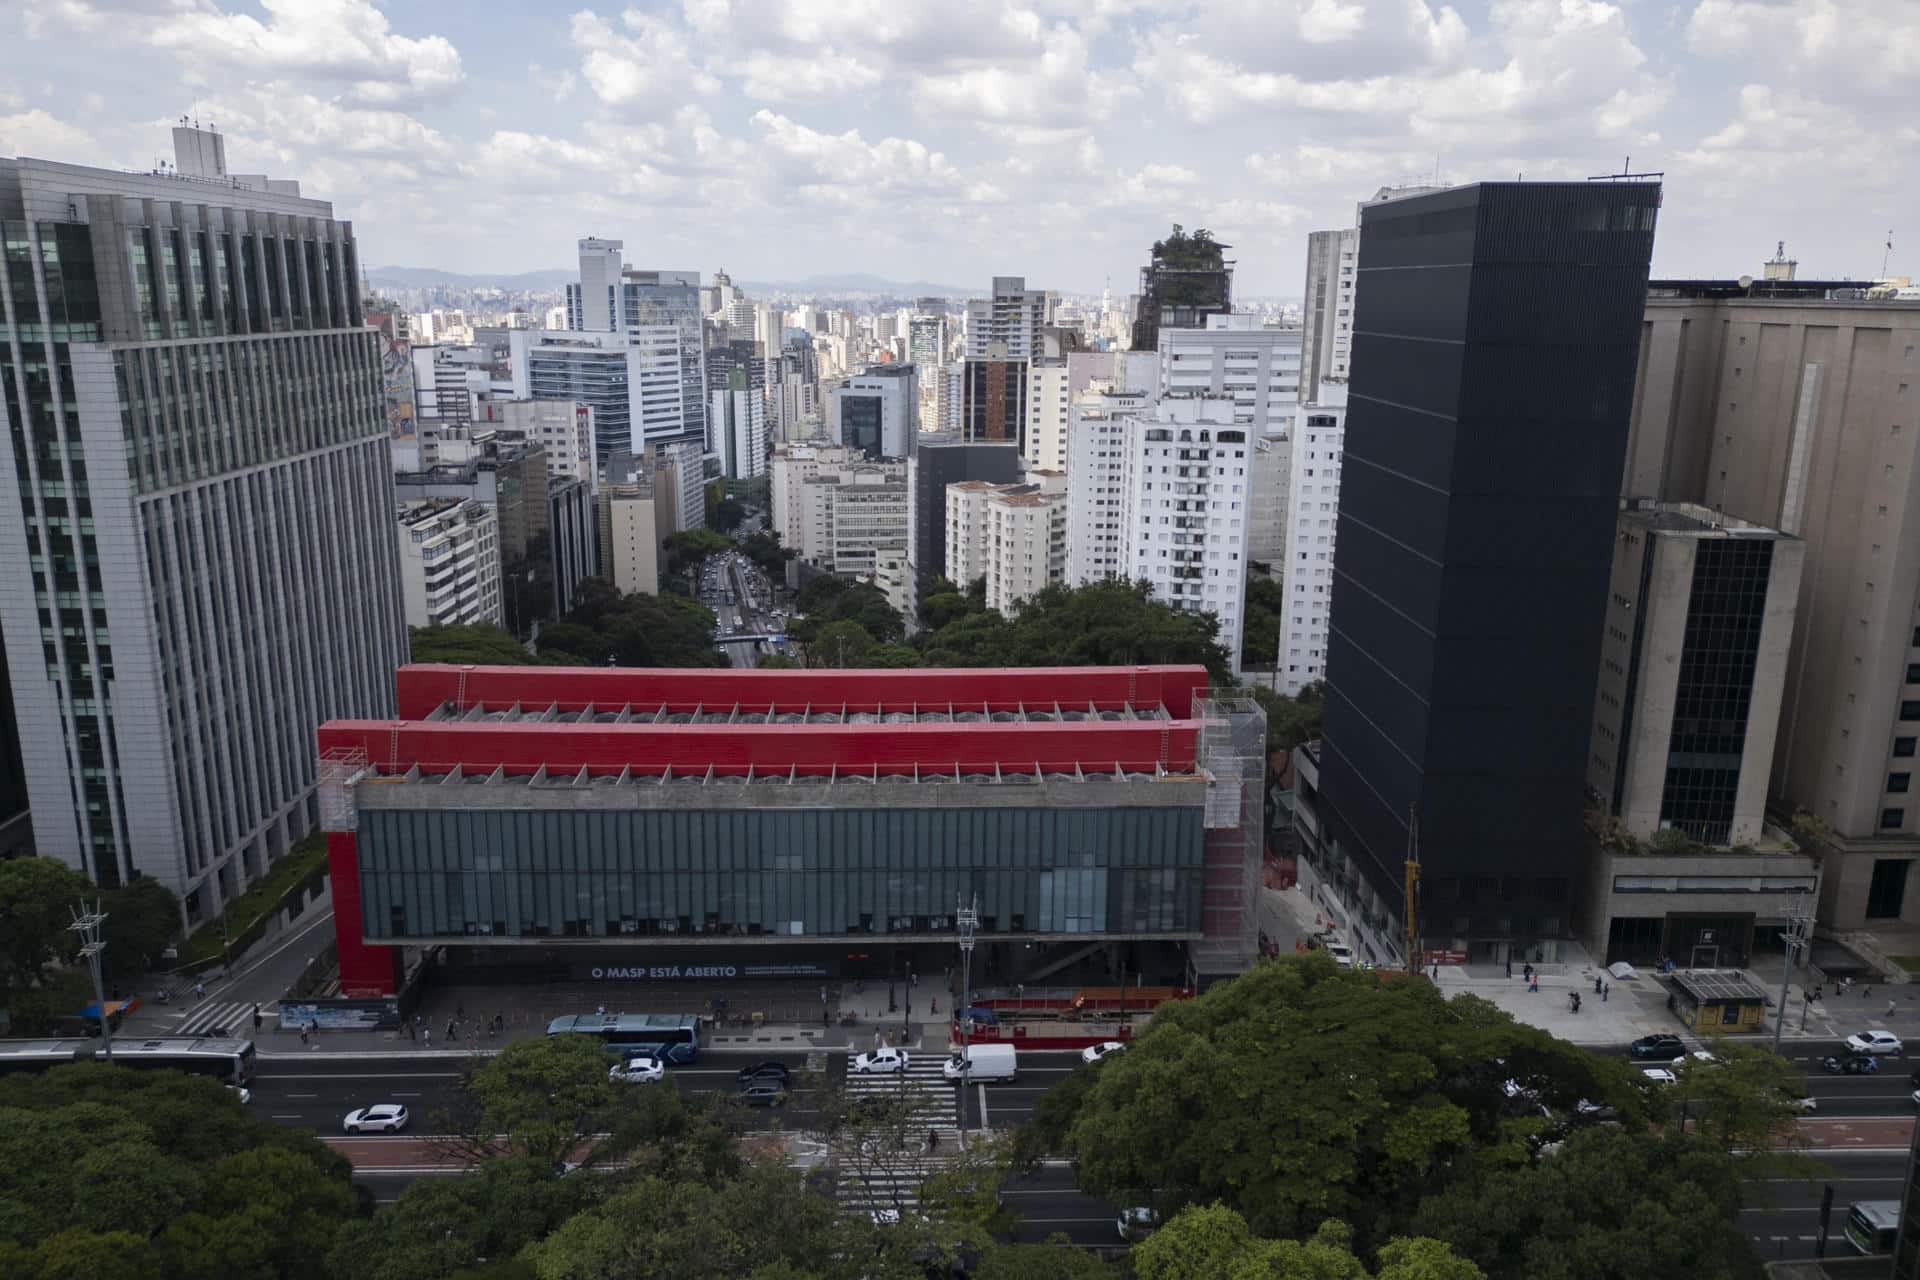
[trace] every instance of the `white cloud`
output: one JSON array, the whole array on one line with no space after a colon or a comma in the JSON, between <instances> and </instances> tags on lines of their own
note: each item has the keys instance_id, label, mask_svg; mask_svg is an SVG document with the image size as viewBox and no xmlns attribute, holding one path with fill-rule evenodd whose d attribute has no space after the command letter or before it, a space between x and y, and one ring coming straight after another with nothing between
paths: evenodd
<instances>
[{"instance_id":1,"label":"white cloud","mask_svg":"<svg viewBox=\"0 0 1920 1280\"><path fill-rule=\"evenodd\" d=\"M1130 73L1093 70L1090 65L1088 44L1080 32L1064 23L1051 28L1025 56L1007 61L915 76L911 95L924 114L998 123L1013 123L1046 119L1078 119L1097 124L1106 120L1121 101L1137 93Z\"/></svg>"},{"instance_id":2,"label":"white cloud","mask_svg":"<svg viewBox=\"0 0 1920 1280\"><path fill-rule=\"evenodd\" d=\"M869 144L856 129L835 135L817 131L765 108L755 113L750 122L758 132L762 149L779 174L815 201L867 205L877 196L893 194L949 194L965 191L970 184L945 155L914 140L891 137Z\"/></svg>"},{"instance_id":3,"label":"white cloud","mask_svg":"<svg viewBox=\"0 0 1920 1280\"><path fill-rule=\"evenodd\" d=\"M101 162L101 149L87 131L58 119L40 108L0 117L0 156L24 156L80 163ZM12 105L18 105L18 98L12 98Z\"/></svg>"},{"instance_id":4,"label":"white cloud","mask_svg":"<svg viewBox=\"0 0 1920 1280\"><path fill-rule=\"evenodd\" d=\"M577 12L570 21L571 44L583 52L582 75L597 97L608 105L646 109L666 108L719 90L719 80L694 63L691 46L681 31L667 21L629 7L621 16L622 32L591 11Z\"/></svg>"},{"instance_id":5,"label":"white cloud","mask_svg":"<svg viewBox=\"0 0 1920 1280\"><path fill-rule=\"evenodd\" d=\"M1910 105L1920 71L1920 5L1902 0L1701 0L1688 19L1685 35L1688 49L1699 57L1751 64L1762 58L1770 75L1782 70L1791 78L1825 77L1842 91L1893 92Z\"/></svg>"},{"instance_id":6,"label":"white cloud","mask_svg":"<svg viewBox=\"0 0 1920 1280\"><path fill-rule=\"evenodd\" d=\"M742 92L755 101L778 103L827 100L870 88L885 78L880 68L826 47L810 55L792 56L756 49L729 69L740 78Z\"/></svg>"}]
</instances>

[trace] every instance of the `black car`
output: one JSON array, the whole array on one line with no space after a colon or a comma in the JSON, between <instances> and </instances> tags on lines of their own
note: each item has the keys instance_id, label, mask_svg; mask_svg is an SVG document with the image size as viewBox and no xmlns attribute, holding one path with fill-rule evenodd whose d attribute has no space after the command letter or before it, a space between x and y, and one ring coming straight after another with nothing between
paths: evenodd
<instances>
[{"instance_id":1,"label":"black car","mask_svg":"<svg viewBox=\"0 0 1920 1280\"><path fill-rule=\"evenodd\" d=\"M1662 1060L1671 1061L1685 1055L1686 1051L1684 1043L1678 1036L1670 1034L1657 1034L1643 1037L1634 1041L1629 1047L1630 1056L1636 1060Z\"/></svg>"},{"instance_id":2,"label":"black car","mask_svg":"<svg viewBox=\"0 0 1920 1280\"><path fill-rule=\"evenodd\" d=\"M1830 1055L1822 1060L1821 1066L1827 1073L1862 1074L1875 1074L1879 1069L1879 1059L1871 1055L1859 1054Z\"/></svg>"},{"instance_id":3,"label":"black car","mask_svg":"<svg viewBox=\"0 0 1920 1280\"><path fill-rule=\"evenodd\" d=\"M736 1096L743 1103L749 1106L773 1106L784 1105L788 1098L788 1091L783 1083L766 1078L751 1081L741 1086Z\"/></svg>"},{"instance_id":4,"label":"black car","mask_svg":"<svg viewBox=\"0 0 1920 1280\"><path fill-rule=\"evenodd\" d=\"M782 1062L767 1060L740 1068L737 1074L738 1083L742 1085L761 1079L776 1081L784 1085L790 1080L791 1068Z\"/></svg>"}]
</instances>

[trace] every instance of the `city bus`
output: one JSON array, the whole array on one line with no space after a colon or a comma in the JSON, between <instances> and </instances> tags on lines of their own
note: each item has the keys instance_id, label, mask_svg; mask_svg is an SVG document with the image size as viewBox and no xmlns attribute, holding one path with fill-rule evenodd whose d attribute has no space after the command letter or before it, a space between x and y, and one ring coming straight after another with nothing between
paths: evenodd
<instances>
[{"instance_id":1,"label":"city bus","mask_svg":"<svg viewBox=\"0 0 1920 1280\"><path fill-rule=\"evenodd\" d=\"M1901 1205L1899 1199L1855 1202L1849 1212L1844 1230L1848 1242L1858 1253L1873 1255L1892 1254L1898 1230Z\"/></svg>"},{"instance_id":2,"label":"city bus","mask_svg":"<svg viewBox=\"0 0 1920 1280\"><path fill-rule=\"evenodd\" d=\"M111 1065L140 1069L165 1069L210 1076L230 1085L245 1086L253 1076L256 1053L254 1042L244 1039L190 1037L116 1038L112 1043ZM99 1039L44 1039L36 1040L0 1040L0 1072L40 1070L76 1062L109 1062L107 1054Z\"/></svg>"},{"instance_id":3,"label":"city bus","mask_svg":"<svg viewBox=\"0 0 1920 1280\"><path fill-rule=\"evenodd\" d=\"M700 1050L701 1028L698 1014L641 1014L615 1013L570 1015L555 1018L547 1028L547 1035L581 1034L593 1037L610 1052L620 1054L651 1053L674 1063L687 1063L696 1059Z\"/></svg>"}]
</instances>

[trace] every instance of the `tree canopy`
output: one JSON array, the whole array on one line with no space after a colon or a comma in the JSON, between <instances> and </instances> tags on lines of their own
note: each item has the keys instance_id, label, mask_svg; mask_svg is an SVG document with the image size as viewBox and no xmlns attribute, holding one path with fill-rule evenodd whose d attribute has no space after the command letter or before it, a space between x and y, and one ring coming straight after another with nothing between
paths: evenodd
<instances>
[{"instance_id":1,"label":"tree canopy","mask_svg":"<svg viewBox=\"0 0 1920 1280\"><path fill-rule=\"evenodd\" d=\"M157 1280L253 1280L280 1277L320 1280L327 1247L356 1208L346 1160L325 1149L312 1134L248 1116L231 1092L210 1078L78 1063L40 1074L0 1078L0 1274L23 1280L135 1276Z\"/></svg>"},{"instance_id":2,"label":"tree canopy","mask_svg":"<svg viewBox=\"0 0 1920 1280\"><path fill-rule=\"evenodd\" d=\"M1026 602L1012 620L988 610L959 612L938 628L918 635L914 642L928 665L961 667L1197 664L1206 666L1217 681L1231 682L1229 654L1216 638L1217 620L1211 613L1187 613L1154 599L1148 583L1110 579L1075 588L1053 586ZM940 596L929 597L928 609L949 609Z\"/></svg>"},{"instance_id":3,"label":"tree canopy","mask_svg":"<svg viewBox=\"0 0 1920 1280\"><path fill-rule=\"evenodd\" d=\"M1248 576L1243 613L1242 666L1263 667L1274 665L1279 657L1280 620L1284 605L1284 588L1276 578Z\"/></svg>"},{"instance_id":4,"label":"tree canopy","mask_svg":"<svg viewBox=\"0 0 1920 1280\"><path fill-rule=\"evenodd\" d=\"M1161 1009L1130 1051L1072 1077L1042 1100L1021 1149L1025 1160L1047 1150L1071 1157L1086 1188L1169 1214L1216 1203L1239 1215L1254 1237L1306 1241L1330 1221L1352 1226L1355 1255L1363 1259L1401 1236L1441 1240L1496 1280L1546 1275L1628 1280L1636 1276L1743 1275L1752 1255L1733 1223L1745 1157L1729 1149L1724 1128L1679 1134L1667 1100L1619 1059L1589 1054L1469 996L1446 1000L1425 981L1396 974L1339 970L1325 956L1271 959L1198 998ZM1623 1237L1617 1259L1563 1245L1563 1270L1545 1270L1507 1211L1518 1186L1538 1187L1548 1170L1562 1183L1552 1194L1528 1193L1548 1233ZM1629 1248L1640 1203L1662 1195L1688 1207L1674 1216L1715 1226L1690 1238L1686 1265L1649 1266L1645 1248ZM1776 1088L1773 1068L1728 1064L1724 1087ZM1665 1161L1668 1173L1638 1181L1610 1173L1598 1146L1619 1143L1623 1169L1650 1170ZM1723 1104L1723 1113L1748 1139L1766 1130L1752 1108ZM1612 1109L1611 1128L1582 1100ZM1406 1274L1472 1274L1430 1269ZM1662 1235L1640 1232L1654 1248Z\"/></svg>"},{"instance_id":5,"label":"tree canopy","mask_svg":"<svg viewBox=\"0 0 1920 1280\"><path fill-rule=\"evenodd\" d=\"M610 657L614 665L626 667L701 667L725 665L725 660L713 650L715 619L713 612L689 597L678 595L622 594L604 579L587 579L576 589L575 608L560 622L542 629L539 642L541 661L554 665L606 665Z\"/></svg>"},{"instance_id":6,"label":"tree canopy","mask_svg":"<svg viewBox=\"0 0 1920 1280\"><path fill-rule=\"evenodd\" d=\"M540 661L505 629L487 624L458 624L409 629L410 658L412 662L487 665L534 665Z\"/></svg>"},{"instance_id":7,"label":"tree canopy","mask_svg":"<svg viewBox=\"0 0 1920 1280\"><path fill-rule=\"evenodd\" d=\"M1345 1224L1328 1219L1307 1240L1268 1239L1255 1236L1239 1213L1218 1204L1184 1210L1137 1246L1132 1259L1138 1280L1482 1280L1482 1272L1442 1242L1431 1239L1394 1239L1380 1250L1380 1270L1372 1273L1350 1247L1351 1234Z\"/></svg>"},{"instance_id":8,"label":"tree canopy","mask_svg":"<svg viewBox=\"0 0 1920 1280\"><path fill-rule=\"evenodd\" d=\"M820 575L807 583L795 597L795 608L800 615L788 625L788 633L810 649L814 639L821 630L837 622L853 622L868 636L871 643L897 644L905 635L904 620L888 601L884 593L872 584L852 582L832 575ZM816 666L829 664L821 662L810 662ZM857 665L835 663L830 665Z\"/></svg>"},{"instance_id":9,"label":"tree canopy","mask_svg":"<svg viewBox=\"0 0 1920 1280\"><path fill-rule=\"evenodd\" d=\"M1324 685L1318 681L1305 686L1297 696L1290 697L1258 684L1251 685L1252 693L1267 715L1267 751L1291 750L1320 736L1324 713Z\"/></svg>"}]
</instances>

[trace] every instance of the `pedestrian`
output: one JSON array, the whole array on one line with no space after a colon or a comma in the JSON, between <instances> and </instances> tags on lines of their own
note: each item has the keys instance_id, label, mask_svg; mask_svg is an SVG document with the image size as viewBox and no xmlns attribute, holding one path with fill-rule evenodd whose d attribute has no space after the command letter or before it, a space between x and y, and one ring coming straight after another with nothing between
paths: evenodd
<instances>
[{"instance_id":1,"label":"pedestrian","mask_svg":"<svg viewBox=\"0 0 1920 1280\"><path fill-rule=\"evenodd\" d=\"M937 1002L937 997L930 997L930 1014L937 1015L938 1011Z\"/></svg>"},{"instance_id":2,"label":"pedestrian","mask_svg":"<svg viewBox=\"0 0 1920 1280\"><path fill-rule=\"evenodd\" d=\"M1580 1011L1581 1003L1581 998L1580 993L1576 992L1572 994L1572 1007L1571 1011L1576 1014Z\"/></svg>"},{"instance_id":3,"label":"pedestrian","mask_svg":"<svg viewBox=\"0 0 1920 1280\"><path fill-rule=\"evenodd\" d=\"M1603 1003L1607 1002L1610 992L1610 984L1602 982L1601 992Z\"/></svg>"},{"instance_id":4,"label":"pedestrian","mask_svg":"<svg viewBox=\"0 0 1920 1280\"><path fill-rule=\"evenodd\" d=\"M1512 976L1511 958L1509 954L1505 961L1505 977L1510 980Z\"/></svg>"},{"instance_id":5,"label":"pedestrian","mask_svg":"<svg viewBox=\"0 0 1920 1280\"><path fill-rule=\"evenodd\" d=\"M1577 1004L1578 998L1577 993L1569 992L1569 1011L1573 1012L1577 1011Z\"/></svg>"},{"instance_id":6,"label":"pedestrian","mask_svg":"<svg viewBox=\"0 0 1920 1280\"><path fill-rule=\"evenodd\" d=\"M302 1025L299 1031L299 1037L302 1044L307 1044L309 1040L309 1035L306 1027Z\"/></svg>"},{"instance_id":7,"label":"pedestrian","mask_svg":"<svg viewBox=\"0 0 1920 1280\"><path fill-rule=\"evenodd\" d=\"M489 1038L494 1038L497 1030L497 1025L495 1021L490 1020L488 1024L488 1032Z\"/></svg>"},{"instance_id":8,"label":"pedestrian","mask_svg":"<svg viewBox=\"0 0 1920 1280\"><path fill-rule=\"evenodd\" d=\"M430 1028L423 1028L421 1033L424 1047L430 1049L431 1045L431 1032Z\"/></svg>"},{"instance_id":9,"label":"pedestrian","mask_svg":"<svg viewBox=\"0 0 1920 1280\"><path fill-rule=\"evenodd\" d=\"M917 972L909 968L908 976L908 980L911 987L917 987Z\"/></svg>"},{"instance_id":10,"label":"pedestrian","mask_svg":"<svg viewBox=\"0 0 1920 1280\"><path fill-rule=\"evenodd\" d=\"M204 983L196 981L194 989L197 1001L205 998L205 988Z\"/></svg>"},{"instance_id":11,"label":"pedestrian","mask_svg":"<svg viewBox=\"0 0 1920 1280\"><path fill-rule=\"evenodd\" d=\"M604 1005L601 1005L596 1008L597 1016L605 1017L606 1012Z\"/></svg>"},{"instance_id":12,"label":"pedestrian","mask_svg":"<svg viewBox=\"0 0 1920 1280\"><path fill-rule=\"evenodd\" d=\"M1530 992L1538 993L1538 974L1531 974L1528 979Z\"/></svg>"},{"instance_id":13,"label":"pedestrian","mask_svg":"<svg viewBox=\"0 0 1920 1280\"><path fill-rule=\"evenodd\" d=\"M418 1030L423 1024L423 1016L416 1012L412 1019L414 1027Z\"/></svg>"},{"instance_id":14,"label":"pedestrian","mask_svg":"<svg viewBox=\"0 0 1920 1280\"><path fill-rule=\"evenodd\" d=\"M1436 961L1431 967L1431 979L1436 985L1438 981L1438 971L1439 967Z\"/></svg>"},{"instance_id":15,"label":"pedestrian","mask_svg":"<svg viewBox=\"0 0 1920 1280\"><path fill-rule=\"evenodd\" d=\"M1596 975L1594 979L1594 994L1600 994L1602 989L1602 980L1600 976Z\"/></svg>"},{"instance_id":16,"label":"pedestrian","mask_svg":"<svg viewBox=\"0 0 1920 1280\"><path fill-rule=\"evenodd\" d=\"M1896 1006L1896 1000L1889 999L1886 1011L1886 1016L1890 1018L1893 1014Z\"/></svg>"},{"instance_id":17,"label":"pedestrian","mask_svg":"<svg viewBox=\"0 0 1920 1280\"><path fill-rule=\"evenodd\" d=\"M927 1135L926 1149L929 1154L933 1153L937 1147L938 1139L937 1129L929 1128Z\"/></svg>"},{"instance_id":18,"label":"pedestrian","mask_svg":"<svg viewBox=\"0 0 1920 1280\"><path fill-rule=\"evenodd\" d=\"M1863 999L1869 999L1872 995L1872 989L1870 985L1863 988Z\"/></svg>"},{"instance_id":19,"label":"pedestrian","mask_svg":"<svg viewBox=\"0 0 1920 1280\"><path fill-rule=\"evenodd\" d=\"M1530 962L1523 964L1523 976L1526 980L1531 981L1533 977L1533 969Z\"/></svg>"},{"instance_id":20,"label":"pedestrian","mask_svg":"<svg viewBox=\"0 0 1920 1280\"><path fill-rule=\"evenodd\" d=\"M316 1019L309 1019L308 1028L314 1035L317 1039L317 1035L319 1028Z\"/></svg>"}]
</instances>

